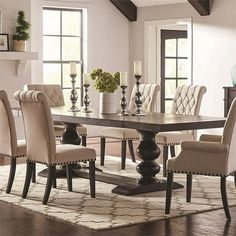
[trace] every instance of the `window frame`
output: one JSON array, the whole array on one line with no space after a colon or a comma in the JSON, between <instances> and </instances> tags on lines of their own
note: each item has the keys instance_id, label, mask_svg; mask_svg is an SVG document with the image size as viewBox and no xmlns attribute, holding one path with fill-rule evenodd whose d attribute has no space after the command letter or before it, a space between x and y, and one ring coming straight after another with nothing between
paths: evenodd
<instances>
[{"instance_id":1,"label":"window frame","mask_svg":"<svg viewBox=\"0 0 236 236\"><path fill-rule=\"evenodd\" d=\"M186 30L163 30L162 28L161 33L161 113L165 113L165 101L171 101L174 99L166 97L165 90L165 84L166 80L175 81L176 87L177 89L178 85L178 81L180 80L184 80L188 81L189 77L179 77L178 74L178 60L181 59L185 59L189 60L189 57L178 56L178 39L181 38L188 38L188 31ZM168 59L175 59L176 61L176 76L174 77L165 77L165 60ZM176 56L166 56L165 53L165 40L167 40L168 39L177 39L176 48Z\"/></svg>"},{"instance_id":2,"label":"window frame","mask_svg":"<svg viewBox=\"0 0 236 236\"><path fill-rule=\"evenodd\" d=\"M42 10L59 11L60 13L60 34L56 35L57 34L50 35L52 34L44 34L43 32L43 37L47 36L50 37L59 37L60 39L60 60L44 60L43 58L43 65L46 64L56 64L60 65L60 74L61 72L60 84L63 90L67 90L72 89L72 84L69 88L68 86L64 87L63 69L63 65L68 64L73 61L80 65L80 83L78 87L78 83L76 87L80 92L80 106L83 106L83 85L84 61L84 44L83 46L84 31L83 27L84 25L83 20L84 22L84 13L83 9L79 8L74 8L54 7L50 7L46 6L42 8L44 9ZM81 16L80 29L80 36L72 35L66 35L62 34L62 12L80 12ZM79 61L73 60L62 60L62 43L63 37L79 38L80 40L80 59Z\"/></svg>"}]
</instances>

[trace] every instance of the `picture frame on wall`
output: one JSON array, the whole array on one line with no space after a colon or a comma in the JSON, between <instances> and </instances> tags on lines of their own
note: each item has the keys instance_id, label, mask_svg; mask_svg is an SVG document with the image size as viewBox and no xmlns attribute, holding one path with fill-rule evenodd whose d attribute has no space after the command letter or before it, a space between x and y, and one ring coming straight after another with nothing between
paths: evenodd
<instances>
[{"instance_id":1,"label":"picture frame on wall","mask_svg":"<svg viewBox=\"0 0 236 236\"><path fill-rule=\"evenodd\" d=\"M7 34L0 33L0 51L9 51L9 35Z\"/></svg>"}]
</instances>

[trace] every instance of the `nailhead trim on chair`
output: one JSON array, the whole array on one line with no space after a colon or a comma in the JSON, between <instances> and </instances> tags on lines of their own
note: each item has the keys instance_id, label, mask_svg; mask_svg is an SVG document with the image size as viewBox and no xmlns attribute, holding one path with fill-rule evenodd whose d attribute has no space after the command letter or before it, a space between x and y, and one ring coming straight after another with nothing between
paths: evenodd
<instances>
[{"instance_id":1,"label":"nailhead trim on chair","mask_svg":"<svg viewBox=\"0 0 236 236\"><path fill-rule=\"evenodd\" d=\"M159 145L167 146L180 145L180 143L156 143Z\"/></svg>"},{"instance_id":2,"label":"nailhead trim on chair","mask_svg":"<svg viewBox=\"0 0 236 236\"><path fill-rule=\"evenodd\" d=\"M26 160L34 163L46 164L47 166L51 166L62 165L75 164L79 162L94 161L96 161L96 159L84 159L86 160L74 161L66 162L58 163L50 164L42 162L37 161L37 162L33 160Z\"/></svg>"},{"instance_id":3,"label":"nailhead trim on chair","mask_svg":"<svg viewBox=\"0 0 236 236\"><path fill-rule=\"evenodd\" d=\"M225 177L226 175L217 174L213 174L198 172L194 172L180 171L173 171L167 170L168 173L172 172L177 173L188 174L201 175L214 176Z\"/></svg>"},{"instance_id":4,"label":"nailhead trim on chair","mask_svg":"<svg viewBox=\"0 0 236 236\"><path fill-rule=\"evenodd\" d=\"M122 138L112 137L108 136L110 137L105 136L101 136L99 137L106 138L110 138L120 140L139 140L139 138Z\"/></svg>"}]
</instances>

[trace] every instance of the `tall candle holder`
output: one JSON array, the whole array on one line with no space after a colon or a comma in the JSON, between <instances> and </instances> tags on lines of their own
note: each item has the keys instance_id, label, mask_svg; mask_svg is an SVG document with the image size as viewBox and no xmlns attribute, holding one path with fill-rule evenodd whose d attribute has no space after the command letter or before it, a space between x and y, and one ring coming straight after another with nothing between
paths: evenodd
<instances>
[{"instance_id":1,"label":"tall candle holder","mask_svg":"<svg viewBox=\"0 0 236 236\"><path fill-rule=\"evenodd\" d=\"M90 85L91 84L85 84L84 85L83 84L85 93L84 100L84 106L85 106L83 110L84 113L88 113L93 112L87 107L89 107L90 101L88 94L88 89Z\"/></svg>"},{"instance_id":2,"label":"tall candle holder","mask_svg":"<svg viewBox=\"0 0 236 236\"><path fill-rule=\"evenodd\" d=\"M130 115L126 112L127 104L126 95L125 97L126 91L125 91L127 87L128 86L122 85L120 86L122 90L122 97L120 103L121 107L121 111L120 115L124 116L128 116Z\"/></svg>"},{"instance_id":3,"label":"tall candle holder","mask_svg":"<svg viewBox=\"0 0 236 236\"><path fill-rule=\"evenodd\" d=\"M76 104L78 97L78 96L75 85L76 81L75 79L77 75L78 74L70 74L71 79L72 78L71 82L72 84L72 88L70 98L72 105L70 109L69 110L69 111L74 112L80 111L76 105Z\"/></svg>"},{"instance_id":4,"label":"tall candle holder","mask_svg":"<svg viewBox=\"0 0 236 236\"><path fill-rule=\"evenodd\" d=\"M146 114L142 112L142 101L141 96L142 96L140 91L139 90L140 80L142 76L140 75L135 75L136 81L136 90L137 88L135 95L135 102L137 110L136 111L133 115L140 116L145 116Z\"/></svg>"}]
</instances>

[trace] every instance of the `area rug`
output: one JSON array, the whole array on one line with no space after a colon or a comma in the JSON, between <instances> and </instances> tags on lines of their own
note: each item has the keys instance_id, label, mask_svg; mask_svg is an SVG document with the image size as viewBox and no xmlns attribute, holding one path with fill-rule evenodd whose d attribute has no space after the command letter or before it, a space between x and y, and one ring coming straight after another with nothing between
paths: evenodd
<instances>
[{"instance_id":1,"label":"area rug","mask_svg":"<svg viewBox=\"0 0 236 236\"><path fill-rule=\"evenodd\" d=\"M89 194L89 180L80 178L73 179L73 192L67 192L66 180L59 179L57 189L52 189L48 205L42 205L41 202L45 188L45 178L37 177L37 184L31 184L27 198L22 200L21 195L23 187L25 172L25 165L21 164L17 166L16 175L11 194L5 194L5 190L9 171L9 166L0 166L0 200L36 212L64 221L95 230L101 230L163 219L185 215L222 208L222 204L219 183L219 179L215 177L193 176L193 191L191 203L186 203L185 196L185 189L174 190L170 215L164 215L165 195L165 191L151 193L134 196L123 196L111 193L111 191L116 185L107 184L100 182L96 182L96 199L91 199ZM135 170L136 165L128 160L126 170L120 170L120 158L112 157L106 157L106 162L103 170L112 173L133 177L139 176ZM230 177L227 182L229 205L232 206L236 205L236 193L233 181ZM185 185L185 175L175 174L175 181ZM45 166L37 164L37 171L42 170Z\"/></svg>"}]
</instances>

